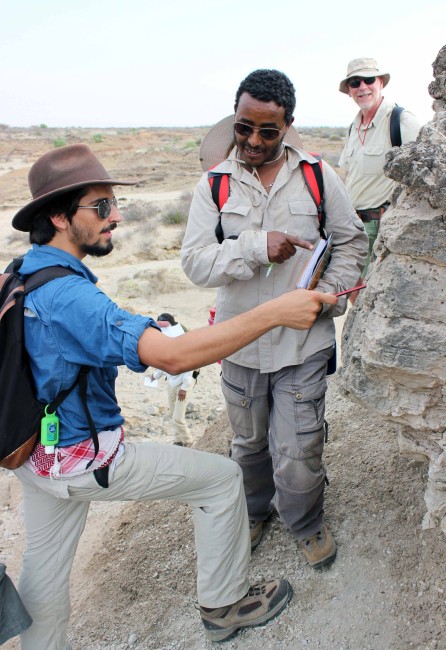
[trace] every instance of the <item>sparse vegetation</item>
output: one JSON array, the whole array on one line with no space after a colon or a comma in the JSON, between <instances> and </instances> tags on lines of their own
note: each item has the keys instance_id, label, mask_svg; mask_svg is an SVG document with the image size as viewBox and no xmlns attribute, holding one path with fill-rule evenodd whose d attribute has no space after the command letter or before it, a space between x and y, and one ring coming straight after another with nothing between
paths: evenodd
<instances>
[{"instance_id":1,"label":"sparse vegetation","mask_svg":"<svg viewBox=\"0 0 446 650\"><path fill-rule=\"evenodd\" d=\"M57 148L62 147L67 145L67 143L65 139L63 138L57 138L53 139L53 144L54 148Z\"/></svg>"},{"instance_id":2,"label":"sparse vegetation","mask_svg":"<svg viewBox=\"0 0 446 650\"><path fill-rule=\"evenodd\" d=\"M154 204L146 201L133 201L126 205L120 205L120 210L124 217L127 223L146 222L148 221L153 222L157 215L158 211Z\"/></svg>"},{"instance_id":3,"label":"sparse vegetation","mask_svg":"<svg viewBox=\"0 0 446 650\"><path fill-rule=\"evenodd\" d=\"M169 205L163 212L161 216L162 223L166 225L178 225L187 222L192 196L192 192L187 191L182 193L180 197L176 202Z\"/></svg>"},{"instance_id":4,"label":"sparse vegetation","mask_svg":"<svg viewBox=\"0 0 446 650\"><path fill-rule=\"evenodd\" d=\"M176 292L185 290L187 285L186 281L181 282L175 273L164 268L155 272L147 270L137 272L133 276L121 279L118 284L118 293L120 298L128 300L139 297L143 295L147 297L169 293L172 289L173 284L176 288Z\"/></svg>"},{"instance_id":5,"label":"sparse vegetation","mask_svg":"<svg viewBox=\"0 0 446 650\"><path fill-rule=\"evenodd\" d=\"M101 143L103 140L103 135L99 133L95 134L94 133L92 140L96 143Z\"/></svg>"}]
</instances>

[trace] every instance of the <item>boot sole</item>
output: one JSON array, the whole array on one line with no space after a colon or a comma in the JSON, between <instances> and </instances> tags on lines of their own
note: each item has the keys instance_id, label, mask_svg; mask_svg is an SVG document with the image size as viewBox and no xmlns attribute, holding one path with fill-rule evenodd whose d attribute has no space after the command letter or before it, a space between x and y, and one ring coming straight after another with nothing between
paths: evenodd
<instances>
[{"instance_id":1,"label":"boot sole","mask_svg":"<svg viewBox=\"0 0 446 650\"><path fill-rule=\"evenodd\" d=\"M292 586L288 584L287 591L282 600L278 602L274 608L266 613L261 617L248 622L234 624L233 626L224 629L212 630L205 628L205 635L208 640L215 642L222 642L227 641L234 637L241 629L248 627L259 627L264 625L278 616L283 610L291 599L293 594Z\"/></svg>"}]
</instances>

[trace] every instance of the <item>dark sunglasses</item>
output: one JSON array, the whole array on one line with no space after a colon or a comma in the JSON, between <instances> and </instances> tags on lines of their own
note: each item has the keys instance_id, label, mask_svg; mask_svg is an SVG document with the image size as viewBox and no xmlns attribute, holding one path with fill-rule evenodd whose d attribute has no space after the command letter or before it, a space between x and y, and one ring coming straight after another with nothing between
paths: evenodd
<instances>
[{"instance_id":1,"label":"dark sunglasses","mask_svg":"<svg viewBox=\"0 0 446 650\"><path fill-rule=\"evenodd\" d=\"M355 89L359 88L361 81L365 81L363 82L368 85L372 85L376 80L376 76L372 76L374 77L357 77L350 79L347 83L349 87Z\"/></svg>"},{"instance_id":2,"label":"dark sunglasses","mask_svg":"<svg viewBox=\"0 0 446 650\"><path fill-rule=\"evenodd\" d=\"M98 210L98 216L102 221L108 218L114 205L118 209L118 203L115 197L112 199L104 199L100 200L96 206L78 206L78 209L94 209Z\"/></svg>"},{"instance_id":3,"label":"dark sunglasses","mask_svg":"<svg viewBox=\"0 0 446 650\"><path fill-rule=\"evenodd\" d=\"M234 129L237 134L243 137L247 137L251 136L253 132L257 131L259 135L262 139L271 141L279 137L284 128L285 128L286 124L281 129L265 127L266 128L253 127L241 122L234 122Z\"/></svg>"}]
</instances>

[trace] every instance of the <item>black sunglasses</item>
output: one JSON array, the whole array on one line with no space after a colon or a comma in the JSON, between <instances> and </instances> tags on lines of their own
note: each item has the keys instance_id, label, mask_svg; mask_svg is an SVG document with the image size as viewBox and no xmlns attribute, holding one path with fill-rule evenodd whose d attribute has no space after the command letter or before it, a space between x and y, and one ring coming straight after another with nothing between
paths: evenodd
<instances>
[{"instance_id":1,"label":"black sunglasses","mask_svg":"<svg viewBox=\"0 0 446 650\"><path fill-rule=\"evenodd\" d=\"M361 81L365 81L363 82L368 85L372 85L376 80L376 76L372 76L374 77L356 77L351 79L347 81L348 86L351 88L356 89L360 87Z\"/></svg>"},{"instance_id":2,"label":"black sunglasses","mask_svg":"<svg viewBox=\"0 0 446 650\"><path fill-rule=\"evenodd\" d=\"M113 199L104 199L100 200L96 206L78 206L78 209L94 209L98 210L98 216L102 221L108 218L114 205L118 209L118 204L117 200L114 196Z\"/></svg>"},{"instance_id":3,"label":"black sunglasses","mask_svg":"<svg viewBox=\"0 0 446 650\"><path fill-rule=\"evenodd\" d=\"M280 130L276 128L262 127L253 127L244 123L240 122L234 122L234 129L237 134L243 137L247 137L251 136L253 132L257 131L259 135L262 139L271 141L279 137L284 128L285 128L286 124Z\"/></svg>"}]
</instances>

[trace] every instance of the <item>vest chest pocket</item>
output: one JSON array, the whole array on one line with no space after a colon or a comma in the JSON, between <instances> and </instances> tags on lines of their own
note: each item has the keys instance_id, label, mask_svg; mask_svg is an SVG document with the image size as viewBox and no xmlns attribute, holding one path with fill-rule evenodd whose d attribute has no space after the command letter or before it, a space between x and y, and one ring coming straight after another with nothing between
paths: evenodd
<instances>
[{"instance_id":1,"label":"vest chest pocket","mask_svg":"<svg viewBox=\"0 0 446 650\"><path fill-rule=\"evenodd\" d=\"M315 203L310 199L302 199L292 198L288 200L289 210L289 215L287 231L288 233L307 240L313 243L318 239L318 230L319 226L317 209Z\"/></svg>"},{"instance_id":2,"label":"vest chest pocket","mask_svg":"<svg viewBox=\"0 0 446 650\"><path fill-rule=\"evenodd\" d=\"M385 161L385 151L383 146L368 147L364 150L363 155L362 161L363 165L363 173L367 175L375 175L382 174L383 168Z\"/></svg>"},{"instance_id":3,"label":"vest chest pocket","mask_svg":"<svg viewBox=\"0 0 446 650\"><path fill-rule=\"evenodd\" d=\"M224 232L225 238L240 234L244 230L248 229L252 226L251 219L249 218L252 207L250 203L242 203L239 198L230 196L226 202L222 207L221 214L221 224Z\"/></svg>"}]
</instances>

